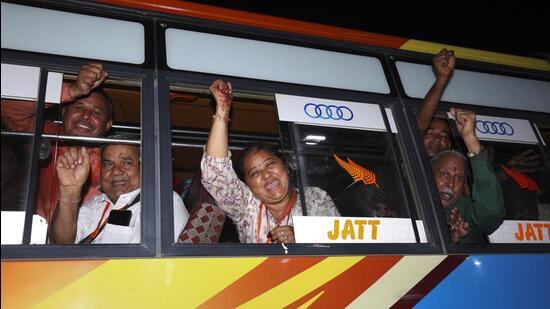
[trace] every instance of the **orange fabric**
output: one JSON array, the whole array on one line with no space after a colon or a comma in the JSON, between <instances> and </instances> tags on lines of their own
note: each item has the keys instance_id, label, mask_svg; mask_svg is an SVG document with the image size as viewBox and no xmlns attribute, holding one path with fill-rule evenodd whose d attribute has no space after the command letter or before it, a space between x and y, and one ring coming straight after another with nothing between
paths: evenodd
<instances>
[{"instance_id":1,"label":"orange fabric","mask_svg":"<svg viewBox=\"0 0 550 309\"><path fill-rule=\"evenodd\" d=\"M49 223L56 206L59 195L59 188L57 176L55 168L56 158L64 153L66 147L53 145L50 148L50 157L45 161L40 163L40 174L38 192L35 203L35 213L47 219ZM2 122L5 127L12 131L21 132L33 132L36 120L36 102L12 100L2 100L1 111ZM99 184L100 168L100 148L87 148L90 154L91 172L87 185L83 190L83 194L82 201L84 202L93 196L100 193L96 188ZM48 134L64 134L62 127L49 120L44 120L44 126L43 133ZM61 101L65 102L69 100L67 88L68 84L64 82Z\"/></svg>"},{"instance_id":2,"label":"orange fabric","mask_svg":"<svg viewBox=\"0 0 550 309\"><path fill-rule=\"evenodd\" d=\"M509 177L515 182L523 189L526 189L532 192L537 192L539 191L539 187L537 182L531 178L526 175L522 173L518 170L514 168L508 168L502 164L500 165L502 169L507 175Z\"/></svg>"}]
</instances>

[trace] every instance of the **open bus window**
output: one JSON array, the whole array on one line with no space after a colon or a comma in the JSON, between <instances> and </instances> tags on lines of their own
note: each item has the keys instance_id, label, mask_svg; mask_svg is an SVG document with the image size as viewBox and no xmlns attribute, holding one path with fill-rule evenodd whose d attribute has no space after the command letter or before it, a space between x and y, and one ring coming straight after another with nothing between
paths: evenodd
<instances>
[{"instance_id":1,"label":"open bus window","mask_svg":"<svg viewBox=\"0 0 550 309\"><path fill-rule=\"evenodd\" d=\"M64 74L63 82L57 104L51 104L48 100L48 92L46 92L46 104L43 113L43 121L42 134L37 151L36 187L29 179L17 188L3 188L3 197L11 198L17 192L25 193L26 203L34 199L33 211L48 227L42 231L43 244L47 240L46 234L51 232L53 215L60 199L60 184L56 169L58 161L70 148L79 149L84 146L90 158L90 172L88 178L82 187L80 197L73 199L82 205L102 194L100 186L101 146L105 138L112 136L124 139L133 139L135 145L139 146L140 134L140 82L120 79L112 77L102 82L100 86L91 90L90 94L84 94L71 98L68 90L78 77L76 75ZM27 132L33 134L36 117L36 104L29 105L29 102L13 101L8 104L2 100L2 126L16 132ZM11 157L10 161L23 159L27 169L31 167L32 135L25 142L22 138L18 142L8 145L11 151L24 151L20 155ZM138 209L129 225L136 228L133 234L140 233L140 224L135 219L140 217ZM5 135L3 129L2 138L3 149ZM14 168L20 168L22 164L14 164ZM138 160L138 180L140 174ZM36 233L34 223L32 233ZM139 234L136 239L139 243ZM137 154L139 159L139 147Z\"/></svg>"},{"instance_id":2,"label":"open bus window","mask_svg":"<svg viewBox=\"0 0 550 309\"><path fill-rule=\"evenodd\" d=\"M102 85L92 91L90 95L65 106L52 117L45 120L55 122L60 128L60 138L50 139L52 151L50 157L44 160L38 190L37 212L44 212L48 221L53 223L56 204L56 198L61 187L56 173L49 174L47 168L52 164L71 147L80 147L85 146L90 158L90 172L86 184L82 187L81 198L77 227L76 243L86 244L111 243L141 243L141 205L140 201L141 175L141 81L122 79L110 76ZM75 82L76 76L66 74L65 79L66 84ZM55 236L50 227L50 242L59 243ZM110 122L111 126L102 127ZM43 192L52 192L49 196ZM101 140L106 138L111 140Z\"/></svg>"},{"instance_id":3,"label":"open bus window","mask_svg":"<svg viewBox=\"0 0 550 309\"><path fill-rule=\"evenodd\" d=\"M189 219L185 222L174 222L174 229L181 230L177 242L186 244L207 243L238 243L239 239L236 226L230 218L219 208L214 199L204 188L201 183L201 173L200 164L203 152L211 127L215 104L209 90L181 85L173 85L170 89L172 135L172 151L173 189L183 200L186 210L189 214ZM234 89L234 99L232 105L231 120L229 126L229 148L233 165L236 166L243 149L254 143L263 141L273 143L279 147L279 142L276 115L272 96L243 94Z\"/></svg>"}]
</instances>

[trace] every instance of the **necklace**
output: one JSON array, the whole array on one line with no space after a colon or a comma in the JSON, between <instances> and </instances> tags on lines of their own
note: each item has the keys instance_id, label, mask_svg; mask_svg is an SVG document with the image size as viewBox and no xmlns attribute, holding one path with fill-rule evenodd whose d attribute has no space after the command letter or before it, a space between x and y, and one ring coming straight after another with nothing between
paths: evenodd
<instances>
[{"instance_id":1,"label":"necklace","mask_svg":"<svg viewBox=\"0 0 550 309\"><path fill-rule=\"evenodd\" d=\"M297 200L297 192L293 189L291 195L289 202L285 208L282 214L281 220L279 221L274 217L273 217L277 223L275 226L276 227L280 226L281 223L285 217L287 217L286 224L284 225L288 225L290 218L290 213L294 205ZM268 230L271 231L269 220L269 213L271 213L263 203L260 203L260 210L258 214L257 227L257 243L261 243L260 237L260 233L262 222L262 211L265 211L265 215L267 220ZM267 237L266 243L271 243L271 238Z\"/></svg>"}]
</instances>

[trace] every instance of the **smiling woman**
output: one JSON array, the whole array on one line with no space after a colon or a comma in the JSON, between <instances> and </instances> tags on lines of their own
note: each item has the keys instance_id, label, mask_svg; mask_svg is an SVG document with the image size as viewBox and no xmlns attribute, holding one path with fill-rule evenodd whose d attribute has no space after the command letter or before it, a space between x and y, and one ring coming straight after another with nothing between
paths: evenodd
<instances>
[{"instance_id":1,"label":"smiling woman","mask_svg":"<svg viewBox=\"0 0 550 309\"><path fill-rule=\"evenodd\" d=\"M297 189L290 187L289 170L272 146L265 144L254 145L244 151L240 159L239 170L245 183L239 180L232 166L228 150L228 121L233 97L232 84L217 80L211 85L210 89L216 101L216 109L210 134L201 164L203 185L215 199L221 209L236 223L240 241L244 243L295 243L295 238L292 218L296 215L329 216L339 216L339 212L329 195L319 188L309 187L304 189L305 198L309 202L303 207Z\"/></svg>"}]
</instances>

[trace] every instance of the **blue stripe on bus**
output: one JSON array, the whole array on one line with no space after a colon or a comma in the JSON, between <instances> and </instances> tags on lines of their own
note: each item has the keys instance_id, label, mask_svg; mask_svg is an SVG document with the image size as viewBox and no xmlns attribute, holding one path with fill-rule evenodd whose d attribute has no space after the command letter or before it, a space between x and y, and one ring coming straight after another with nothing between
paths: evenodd
<instances>
[{"instance_id":1,"label":"blue stripe on bus","mask_svg":"<svg viewBox=\"0 0 550 309\"><path fill-rule=\"evenodd\" d=\"M550 297L540 296L540 291L546 290L550 294L550 254L540 255L512 255L490 256L470 256L444 280L419 302L415 308L546 308L550 305Z\"/></svg>"}]
</instances>

